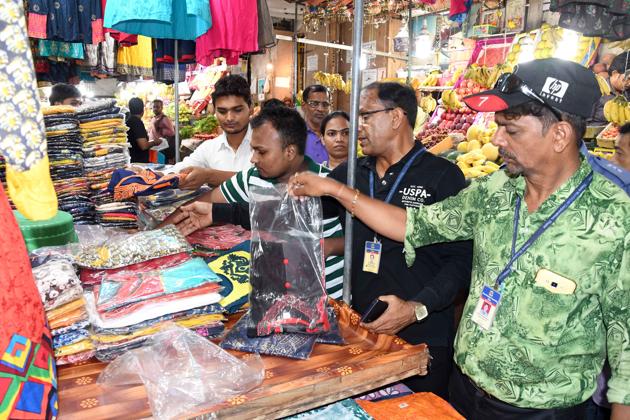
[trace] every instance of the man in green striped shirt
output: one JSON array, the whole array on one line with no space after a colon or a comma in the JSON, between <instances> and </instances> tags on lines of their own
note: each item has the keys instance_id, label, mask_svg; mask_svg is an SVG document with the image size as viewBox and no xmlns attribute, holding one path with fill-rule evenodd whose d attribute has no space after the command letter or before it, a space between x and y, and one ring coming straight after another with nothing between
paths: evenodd
<instances>
[{"instance_id":1,"label":"man in green striped shirt","mask_svg":"<svg viewBox=\"0 0 630 420\"><path fill-rule=\"evenodd\" d=\"M267 186L278 183L286 183L293 174L303 171L309 171L325 178L330 171L328 168L315 162L304 154L306 138L306 124L297 111L284 107L264 110L251 121L252 133L251 145L253 152L251 161L254 166L238 173L205 196L199 201L183 208L173 221L186 234L216 222L226 222L249 225L248 207L250 186ZM326 286L328 295L333 298L341 298L343 285L343 256L329 256L325 262ZM330 215L324 214L323 227L323 235L326 240L325 250L329 249L333 238L343 238L343 233L338 216L334 213Z\"/></svg>"}]
</instances>

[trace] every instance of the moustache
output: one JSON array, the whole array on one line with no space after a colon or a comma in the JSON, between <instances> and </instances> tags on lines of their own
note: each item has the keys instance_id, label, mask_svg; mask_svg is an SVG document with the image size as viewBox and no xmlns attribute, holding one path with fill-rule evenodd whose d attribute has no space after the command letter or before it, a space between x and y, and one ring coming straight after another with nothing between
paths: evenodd
<instances>
[{"instance_id":1,"label":"moustache","mask_svg":"<svg viewBox=\"0 0 630 420\"><path fill-rule=\"evenodd\" d=\"M503 148L499 148L499 155L503 158L507 157L508 158L514 160L516 159L516 156L513 154L507 151Z\"/></svg>"}]
</instances>

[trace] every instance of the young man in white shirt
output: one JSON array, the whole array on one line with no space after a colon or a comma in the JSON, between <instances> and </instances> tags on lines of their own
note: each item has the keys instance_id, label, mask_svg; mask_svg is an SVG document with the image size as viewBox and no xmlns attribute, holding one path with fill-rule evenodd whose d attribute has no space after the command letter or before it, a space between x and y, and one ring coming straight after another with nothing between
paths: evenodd
<instances>
[{"instance_id":1,"label":"young man in white shirt","mask_svg":"<svg viewBox=\"0 0 630 420\"><path fill-rule=\"evenodd\" d=\"M180 183L180 188L194 190L205 184L213 187L219 185L240 171L248 169L251 165L250 160L253 153L250 146L251 132L249 122L252 112L250 86L243 77L236 75L228 75L217 81L212 97L216 117L223 132L219 137L204 142L189 156L172 168L171 172L187 173L187 175Z\"/></svg>"}]
</instances>

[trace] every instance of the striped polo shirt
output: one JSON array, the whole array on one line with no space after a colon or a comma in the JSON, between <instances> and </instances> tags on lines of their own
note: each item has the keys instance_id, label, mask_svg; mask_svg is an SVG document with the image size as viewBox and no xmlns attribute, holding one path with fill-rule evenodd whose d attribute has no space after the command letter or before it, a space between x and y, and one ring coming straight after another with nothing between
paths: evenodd
<instances>
[{"instance_id":1,"label":"striped polo shirt","mask_svg":"<svg viewBox=\"0 0 630 420\"><path fill-rule=\"evenodd\" d=\"M255 185L263 187L267 187L274 183L260 177L260 173L256 167L252 167L246 170L237 173L232 177L219 186L224 197L228 203L236 203L249 202L249 189L250 185ZM328 295L333 298L338 299L342 298L344 261L342 256L332 256L327 258L325 262L326 288ZM323 234L324 238L334 238L343 236L343 231L338 217L328 218L323 220ZM331 171L323 165L317 163L307 156L303 156L309 170L323 177L327 176Z\"/></svg>"}]
</instances>

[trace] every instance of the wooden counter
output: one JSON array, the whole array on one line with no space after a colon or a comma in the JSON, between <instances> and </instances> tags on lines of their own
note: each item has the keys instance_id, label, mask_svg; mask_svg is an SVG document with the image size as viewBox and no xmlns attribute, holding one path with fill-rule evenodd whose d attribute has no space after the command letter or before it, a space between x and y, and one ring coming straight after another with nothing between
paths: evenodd
<instances>
[{"instance_id":1,"label":"wooden counter","mask_svg":"<svg viewBox=\"0 0 630 420\"><path fill-rule=\"evenodd\" d=\"M317 344L308 360L295 360L278 357L262 356L265 367L265 379L261 386L246 394L234 397L223 403L198 412L196 418L219 418L242 419L283 417L369 391L417 374L423 375L427 374L428 348L423 344L413 346L396 337L372 334L358 326L360 316L342 304L334 303L342 334L347 343L343 346ZM76 419L141 418L150 417L151 413L143 386L104 388L95 383L106 364L90 360L82 364L62 367L58 371L59 393L59 419ZM253 356L245 353L229 351L234 355L245 358ZM228 325L232 324L237 317L232 317Z\"/></svg>"}]
</instances>

